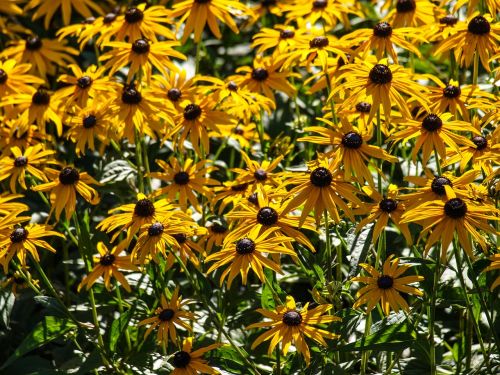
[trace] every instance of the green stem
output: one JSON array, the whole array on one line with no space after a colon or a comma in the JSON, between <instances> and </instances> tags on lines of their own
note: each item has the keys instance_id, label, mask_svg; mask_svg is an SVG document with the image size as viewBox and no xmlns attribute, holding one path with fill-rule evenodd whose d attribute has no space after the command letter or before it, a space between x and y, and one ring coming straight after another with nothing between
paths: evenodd
<instances>
[{"instance_id":1,"label":"green stem","mask_svg":"<svg viewBox=\"0 0 500 375\"><path fill-rule=\"evenodd\" d=\"M381 126L380 109L378 109L377 112L377 146L380 147L382 146L382 135ZM382 185L382 174L381 176L382 169L382 165L383 161L379 158L378 165L378 166L380 170L377 174L378 191L381 195L383 190Z\"/></svg>"},{"instance_id":2,"label":"green stem","mask_svg":"<svg viewBox=\"0 0 500 375\"><path fill-rule=\"evenodd\" d=\"M135 152L137 166L138 186L139 191L144 194L144 185L143 166L142 149L141 144L142 140L138 130L137 127L134 126L135 137L136 153Z\"/></svg>"},{"instance_id":3,"label":"green stem","mask_svg":"<svg viewBox=\"0 0 500 375\"><path fill-rule=\"evenodd\" d=\"M473 70L472 83L473 85L477 85L478 77L479 56L479 55L478 51L476 51L474 55Z\"/></svg>"},{"instance_id":4,"label":"green stem","mask_svg":"<svg viewBox=\"0 0 500 375\"><path fill-rule=\"evenodd\" d=\"M436 246L436 261L432 292L431 298L431 302L430 306L428 310L429 318L429 329L430 351L430 355L431 375L436 375L437 373L436 361L435 342L435 334L434 330L435 322L435 316L436 304L438 288L438 284L440 276L440 255L439 246Z\"/></svg>"},{"instance_id":5,"label":"green stem","mask_svg":"<svg viewBox=\"0 0 500 375\"><path fill-rule=\"evenodd\" d=\"M326 244L326 257L327 265L326 263L327 271L327 282L330 283L333 281L333 278L332 265L333 264L332 257L331 241L329 223L329 218L327 210L325 210L324 213L325 228ZM341 268L341 259L337 259L338 267Z\"/></svg>"},{"instance_id":6,"label":"green stem","mask_svg":"<svg viewBox=\"0 0 500 375\"><path fill-rule=\"evenodd\" d=\"M361 343L363 347L366 339L370 333L371 321L371 313L370 311L367 315L365 323L365 328ZM362 351L361 368L360 373L361 375L365 375L366 374L368 358L369 358L369 352L368 350L364 350Z\"/></svg>"},{"instance_id":7,"label":"green stem","mask_svg":"<svg viewBox=\"0 0 500 375\"><path fill-rule=\"evenodd\" d=\"M276 375L281 375L281 354L280 347L279 343L276 347Z\"/></svg>"},{"instance_id":8,"label":"green stem","mask_svg":"<svg viewBox=\"0 0 500 375\"><path fill-rule=\"evenodd\" d=\"M120 285L117 281L115 286L116 291L116 295L118 300L118 308L120 313L120 317L124 312L123 307L123 303L120 289ZM128 327L126 327L124 332L127 346L129 353L131 350L131 344L130 335L128 329Z\"/></svg>"}]
</instances>

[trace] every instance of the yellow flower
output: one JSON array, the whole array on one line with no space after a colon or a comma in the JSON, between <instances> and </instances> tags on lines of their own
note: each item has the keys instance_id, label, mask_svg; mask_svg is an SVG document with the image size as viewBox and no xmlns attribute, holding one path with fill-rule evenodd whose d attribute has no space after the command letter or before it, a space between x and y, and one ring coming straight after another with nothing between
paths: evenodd
<instances>
[{"instance_id":1,"label":"yellow flower","mask_svg":"<svg viewBox=\"0 0 500 375\"><path fill-rule=\"evenodd\" d=\"M281 184L281 180L279 177L279 173L273 171L278 167L279 163L283 160L283 156L280 156L271 161L264 160L260 163L254 160L251 160L247 154L242 151L241 155L246 165L247 169L235 168L231 170L237 174L235 182L242 184L248 184L254 192L258 186L267 185L277 187Z\"/></svg>"},{"instance_id":2,"label":"yellow flower","mask_svg":"<svg viewBox=\"0 0 500 375\"><path fill-rule=\"evenodd\" d=\"M338 22L342 23L346 29L350 29L350 22L348 16L350 14L362 17L358 4L350 1L348 5L336 0L319 0L313 1L293 0L293 3L285 6L284 10L287 12L286 17L289 21L302 19L307 23L313 25L317 23L323 23L330 28L336 26Z\"/></svg>"},{"instance_id":3,"label":"yellow flower","mask_svg":"<svg viewBox=\"0 0 500 375\"><path fill-rule=\"evenodd\" d=\"M177 29L185 22L182 39L182 43L185 43L190 34L194 31L194 40L196 43L200 42L203 31L207 22L211 31L217 39L221 39L222 35L219 28L218 21L227 25L234 33L239 34L239 29L232 17L233 16L251 15L251 11L245 5L238 1L230 0L177 0L174 4L170 16L173 17L180 17L177 23Z\"/></svg>"},{"instance_id":4,"label":"yellow flower","mask_svg":"<svg viewBox=\"0 0 500 375\"><path fill-rule=\"evenodd\" d=\"M29 207L23 203L13 201L24 196L20 194L7 194L9 193L0 195L0 215L8 216L12 214L14 216L24 211L28 211ZM4 218L0 217L0 220L4 220ZM16 224L14 221L12 225ZM6 222L3 223L7 226ZM0 230L2 228L0 225ZM25 217L28 218L30 217Z\"/></svg>"},{"instance_id":5,"label":"yellow flower","mask_svg":"<svg viewBox=\"0 0 500 375\"><path fill-rule=\"evenodd\" d=\"M362 276L354 277L352 281L365 283L366 285L357 292L357 299L352 308L357 308L363 304L367 304L367 314L380 302L383 312L388 316L391 309L397 313L401 309L409 312L409 305L401 296L399 292L410 294L418 296L423 296L423 292L417 288L406 285L424 280L424 276L407 276L401 277L407 270L411 268L411 264L405 264L399 265L399 258L393 259L394 255L390 255L384 263L382 272L377 271L374 267L364 263L359 264L363 269L369 273L369 276Z\"/></svg>"},{"instance_id":6,"label":"yellow flower","mask_svg":"<svg viewBox=\"0 0 500 375\"><path fill-rule=\"evenodd\" d=\"M73 8L81 15L86 18L89 18L93 16L92 11L101 14L104 12L95 0L52 0L48 1L44 0L30 0L24 9L25 12L37 8L33 14L32 20L38 19L44 16L44 25L45 29L49 29L50 22L57 9L61 7L63 24L67 25L71 22L72 8Z\"/></svg>"},{"instance_id":7,"label":"yellow flower","mask_svg":"<svg viewBox=\"0 0 500 375\"><path fill-rule=\"evenodd\" d=\"M111 42L103 43L103 47L110 47L113 49L99 57L99 61L107 61L105 65L105 69L109 69L109 75L112 76L117 71L129 65L127 79L128 84L134 78L139 81L139 77L144 76L147 82L150 83L153 66L162 73L166 68L171 71L177 71L176 65L171 61L169 57L175 57L182 60L186 60L186 56L172 48L180 45L180 43L175 41L166 41L158 42L150 41L144 38L139 38L130 43L126 42Z\"/></svg>"},{"instance_id":8,"label":"yellow flower","mask_svg":"<svg viewBox=\"0 0 500 375\"><path fill-rule=\"evenodd\" d=\"M16 194L16 182L18 182L25 191L27 188L25 180L26 173L27 173L39 180L46 182L47 178L44 172L38 168L43 167L48 164L57 164L57 161L50 161L47 157L56 153L52 150L44 150L43 144L38 144L32 147L28 147L23 153L19 147L15 146L10 149L13 156L0 159L0 181L10 177L10 188L12 193Z\"/></svg>"},{"instance_id":9,"label":"yellow flower","mask_svg":"<svg viewBox=\"0 0 500 375\"><path fill-rule=\"evenodd\" d=\"M32 85L40 85L44 83L44 80L26 73L31 70L31 64L16 63L18 62L14 59L9 59L5 61L0 61L0 96L4 97L10 94L25 93L32 94L36 91Z\"/></svg>"},{"instance_id":10,"label":"yellow flower","mask_svg":"<svg viewBox=\"0 0 500 375\"><path fill-rule=\"evenodd\" d=\"M207 365L207 361L202 359L202 355L211 350L218 348L222 344L214 344L192 351L192 346L193 338L190 337L183 340L182 350L177 352L173 355L172 364L175 369L171 373L170 375L184 375L207 374L215 375L220 374L220 372Z\"/></svg>"},{"instance_id":11,"label":"yellow flower","mask_svg":"<svg viewBox=\"0 0 500 375\"><path fill-rule=\"evenodd\" d=\"M489 266L484 269L483 272L491 271L500 269L500 252L499 254L495 254L488 258L491 262ZM492 291L497 287L500 285L500 276L498 276L493 283L490 288L491 292Z\"/></svg>"},{"instance_id":12,"label":"yellow flower","mask_svg":"<svg viewBox=\"0 0 500 375\"><path fill-rule=\"evenodd\" d=\"M267 327L273 327L259 336L252 344L252 350L257 346L263 342L272 339L268 351L268 355L271 356L277 344L281 341L283 354L286 355L291 344L304 356L307 366L310 364L310 352L305 337L309 337L326 348L327 344L323 338L334 339L341 337L331 332L315 327L315 325L324 324L342 320L340 318L332 315L323 315L334 307L330 304L322 304L309 311L309 303L306 303L304 307L300 309L296 306L295 299L291 296L287 296L285 305L278 306L272 311L261 309L257 309L258 312L272 321L250 324L247 329Z\"/></svg>"},{"instance_id":13,"label":"yellow flower","mask_svg":"<svg viewBox=\"0 0 500 375\"><path fill-rule=\"evenodd\" d=\"M262 268L267 267L278 273L282 273L281 267L267 257L267 254L272 254L278 257L282 254L287 254L292 256L296 256L295 252L284 246L283 243L292 241L292 238L286 236L274 235L276 228L271 228L266 230L260 234L259 228L254 228L244 237L240 238L235 242L230 243L226 241L221 250L210 255L204 261L209 262L215 261L207 271L207 274L228 264L230 264L222 273L220 279L220 286L228 276L228 282L227 287L230 288L235 277L239 274L241 274L243 286L247 284L248 271L251 267L263 284L267 281Z\"/></svg>"},{"instance_id":14,"label":"yellow flower","mask_svg":"<svg viewBox=\"0 0 500 375\"><path fill-rule=\"evenodd\" d=\"M176 344L177 340L176 326L179 326L192 333L192 327L185 321L188 320L194 321L196 318L194 314L183 309L183 307L192 301L186 300L182 300L182 298L179 294L179 287L177 286L172 294L170 300L167 300L164 294L161 295L161 306L155 310L155 316L143 320L138 323L138 326L147 325L151 324L145 333L144 338L145 340L155 328L158 328L157 339L157 343L163 343L168 347L169 338L170 336L170 341Z\"/></svg>"},{"instance_id":15,"label":"yellow flower","mask_svg":"<svg viewBox=\"0 0 500 375\"><path fill-rule=\"evenodd\" d=\"M404 27L415 27L431 25L435 22L438 12L437 13L438 8L428 0L397 0L395 6L387 15L384 20L391 23L395 28Z\"/></svg>"},{"instance_id":16,"label":"yellow flower","mask_svg":"<svg viewBox=\"0 0 500 375\"><path fill-rule=\"evenodd\" d=\"M100 184L85 172L80 172L76 169L72 167L66 166L60 172L51 168L46 168L45 170L51 182L32 187L33 191L50 191L50 196L51 208L49 216L55 211L56 220L59 220L61 214L64 209L68 221L75 211L76 203L76 195L77 191L88 203L95 205L99 203L100 199L97 192L87 184L93 184L98 185Z\"/></svg>"},{"instance_id":17,"label":"yellow flower","mask_svg":"<svg viewBox=\"0 0 500 375\"><path fill-rule=\"evenodd\" d=\"M139 270L130 260L130 255L118 256L123 250L123 248L119 246L113 247L111 252L102 241L97 244L97 249L99 253L99 257L94 256L93 258L94 266L91 272L83 278L81 282L78 286L78 292L85 286L87 291L90 289L99 277L103 276L105 287L109 292L111 289L111 277L114 277L128 292L132 292L129 284L120 270Z\"/></svg>"}]
</instances>

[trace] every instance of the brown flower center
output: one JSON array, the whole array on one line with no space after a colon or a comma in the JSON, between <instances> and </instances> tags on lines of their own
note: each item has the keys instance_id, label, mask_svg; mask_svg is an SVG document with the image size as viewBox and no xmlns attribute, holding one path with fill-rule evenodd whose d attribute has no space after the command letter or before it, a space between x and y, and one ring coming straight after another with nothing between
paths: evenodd
<instances>
[{"instance_id":1,"label":"brown flower center","mask_svg":"<svg viewBox=\"0 0 500 375\"><path fill-rule=\"evenodd\" d=\"M322 167L318 167L311 172L310 176L310 180L313 185L320 188L325 187L330 185L333 179L333 177L330 171L326 168Z\"/></svg>"},{"instance_id":2,"label":"brown flower center","mask_svg":"<svg viewBox=\"0 0 500 375\"><path fill-rule=\"evenodd\" d=\"M136 53L137 54L145 54L149 52L150 48L149 42L147 40L143 39L137 39L132 45L132 51Z\"/></svg>"},{"instance_id":3,"label":"brown flower center","mask_svg":"<svg viewBox=\"0 0 500 375\"><path fill-rule=\"evenodd\" d=\"M390 69L387 65L381 64L377 64L370 70L369 75L369 77L372 83L377 84L386 84L391 82L393 77Z\"/></svg>"},{"instance_id":4,"label":"brown flower center","mask_svg":"<svg viewBox=\"0 0 500 375\"><path fill-rule=\"evenodd\" d=\"M61 171L59 175L59 180L61 184L66 185L73 185L79 181L80 177L79 171L74 168L68 167L64 167Z\"/></svg>"},{"instance_id":5,"label":"brown flower center","mask_svg":"<svg viewBox=\"0 0 500 375\"><path fill-rule=\"evenodd\" d=\"M262 68L254 68L251 75L252 79L259 81L263 81L267 79L269 75L266 69Z\"/></svg>"},{"instance_id":6,"label":"brown flower center","mask_svg":"<svg viewBox=\"0 0 500 375\"><path fill-rule=\"evenodd\" d=\"M437 114L429 114L423 119L422 123L422 127L426 130L430 132L433 132L439 130L442 126L443 125L442 121Z\"/></svg>"},{"instance_id":7,"label":"brown flower center","mask_svg":"<svg viewBox=\"0 0 500 375\"><path fill-rule=\"evenodd\" d=\"M133 7L128 9L125 13L125 21L130 24L133 24L142 21L144 17L144 12L139 9L135 7Z\"/></svg>"},{"instance_id":8,"label":"brown flower center","mask_svg":"<svg viewBox=\"0 0 500 375\"><path fill-rule=\"evenodd\" d=\"M192 103L186 106L184 110L184 118L189 121L193 121L195 120L201 115L202 111L200 106L196 104Z\"/></svg>"},{"instance_id":9,"label":"brown flower center","mask_svg":"<svg viewBox=\"0 0 500 375\"><path fill-rule=\"evenodd\" d=\"M468 31L473 34L478 35L484 35L489 33L491 28L490 23L482 16L476 16L469 22L468 27Z\"/></svg>"},{"instance_id":10,"label":"brown flower center","mask_svg":"<svg viewBox=\"0 0 500 375\"><path fill-rule=\"evenodd\" d=\"M397 12L400 13L405 13L414 11L416 8L416 2L413 0L397 0L396 7Z\"/></svg>"},{"instance_id":11,"label":"brown flower center","mask_svg":"<svg viewBox=\"0 0 500 375\"><path fill-rule=\"evenodd\" d=\"M114 263L115 259L115 256L112 254L108 253L100 257L99 263L104 266L110 266Z\"/></svg>"},{"instance_id":12,"label":"brown flower center","mask_svg":"<svg viewBox=\"0 0 500 375\"><path fill-rule=\"evenodd\" d=\"M43 43L39 36L35 35L33 36L29 36L26 40L26 45L25 43L26 49L27 49L31 51L36 51L42 48Z\"/></svg>"},{"instance_id":13,"label":"brown flower center","mask_svg":"<svg viewBox=\"0 0 500 375\"><path fill-rule=\"evenodd\" d=\"M255 242L248 238L244 238L239 240L238 240L236 244L236 252L241 255L250 254L254 251L255 251Z\"/></svg>"},{"instance_id":14,"label":"brown flower center","mask_svg":"<svg viewBox=\"0 0 500 375\"><path fill-rule=\"evenodd\" d=\"M22 227L17 227L19 228L15 228L10 235L10 239L12 243L19 243L27 239L29 233L26 229Z\"/></svg>"},{"instance_id":15,"label":"brown flower center","mask_svg":"<svg viewBox=\"0 0 500 375\"><path fill-rule=\"evenodd\" d=\"M299 312L295 311L287 311L283 316L282 321L285 325L290 326L297 326L301 324L303 319L301 314Z\"/></svg>"},{"instance_id":16,"label":"brown flower center","mask_svg":"<svg viewBox=\"0 0 500 375\"><path fill-rule=\"evenodd\" d=\"M150 217L154 215L155 213L155 208L153 202L150 200L145 198L140 200L136 203L136 204L134 208L134 215L141 217Z\"/></svg>"},{"instance_id":17,"label":"brown flower center","mask_svg":"<svg viewBox=\"0 0 500 375\"><path fill-rule=\"evenodd\" d=\"M461 218L465 216L467 212L467 206L465 202L461 199L459 198L452 198L445 203L444 208L444 213L449 217L456 219Z\"/></svg>"},{"instance_id":18,"label":"brown flower center","mask_svg":"<svg viewBox=\"0 0 500 375\"><path fill-rule=\"evenodd\" d=\"M278 222L279 216L276 210L270 207L264 207L259 210L259 211L257 215L257 222L258 222L263 225L268 226L274 225Z\"/></svg>"},{"instance_id":19,"label":"brown flower center","mask_svg":"<svg viewBox=\"0 0 500 375\"><path fill-rule=\"evenodd\" d=\"M391 276L385 275L381 275L377 280L377 285L380 289L384 289L384 290L392 288L393 284L393 279Z\"/></svg>"},{"instance_id":20,"label":"brown flower center","mask_svg":"<svg viewBox=\"0 0 500 375\"><path fill-rule=\"evenodd\" d=\"M77 79L77 86L82 89L86 89L86 88L90 87L93 81L91 77L86 75Z\"/></svg>"},{"instance_id":21,"label":"brown flower center","mask_svg":"<svg viewBox=\"0 0 500 375\"><path fill-rule=\"evenodd\" d=\"M383 38L388 37L392 35L392 28L390 24L386 22L380 22L375 25L373 29L373 33L376 37L380 37Z\"/></svg>"},{"instance_id":22,"label":"brown flower center","mask_svg":"<svg viewBox=\"0 0 500 375\"><path fill-rule=\"evenodd\" d=\"M346 147L352 149L356 149L360 148L363 142L361 135L355 132L347 132L343 137L341 143Z\"/></svg>"}]
</instances>

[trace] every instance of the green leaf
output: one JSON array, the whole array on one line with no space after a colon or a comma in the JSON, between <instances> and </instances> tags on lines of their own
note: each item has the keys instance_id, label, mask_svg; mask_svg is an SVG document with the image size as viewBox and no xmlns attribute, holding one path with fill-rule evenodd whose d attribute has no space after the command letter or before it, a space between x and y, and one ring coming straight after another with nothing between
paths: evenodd
<instances>
[{"instance_id":1,"label":"green leaf","mask_svg":"<svg viewBox=\"0 0 500 375\"><path fill-rule=\"evenodd\" d=\"M263 288L262 286L261 303L262 307L267 310L273 310L275 307L275 303L274 299L273 294L267 283L264 283Z\"/></svg>"},{"instance_id":2,"label":"green leaf","mask_svg":"<svg viewBox=\"0 0 500 375\"><path fill-rule=\"evenodd\" d=\"M412 345L416 340L415 336L412 333L406 322L386 325L377 331L367 336L365 340L361 339L355 342L346 345L340 348L341 351L379 350L382 351L400 351Z\"/></svg>"},{"instance_id":3,"label":"green leaf","mask_svg":"<svg viewBox=\"0 0 500 375\"><path fill-rule=\"evenodd\" d=\"M235 349L228 345L220 347L213 353L219 357L218 362L220 362L222 368L227 371L231 371L233 373L247 373L248 371L247 365L244 363L240 356Z\"/></svg>"},{"instance_id":4,"label":"green leaf","mask_svg":"<svg viewBox=\"0 0 500 375\"><path fill-rule=\"evenodd\" d=\"M43 306L47 309L45 312L47 314L52 314L53 316L57 316L62 318L67 317L67 313L61 306L54 297L44 296L35 296L34 299L35 301Z\"/></svg>"},{"instance_id":5,"label":"green leaf","mask_svg":"<svg viewBox=\"0 0 500 375\"><path fill-rule=\"evenodd\" d=\"M349 247L351 256L350 265L350 271L348 277L350 279L355 276L358 272L359 263L363 263L366 259L371 242L373 234L373 227L375 226L371 223L363 228L359 233L352 232L348 233L347 238L347 243Z\"/></svg>"},{"instance_id":6,"label":"green leaf","mask_svg":"<svg viewBox=\"0 0 500 375\"><path fill-rule=\"evenodd\" d=\"M10 324L10 317L12 309L14 305L15 299L15 295L9 289L3 289L0 294L0 317L2 325L6 328L8 328Z\"/></svg>"},{"instance_id":7,"label":"green leaf","mask_svg":"<svg viewBox=\"0 0 500 375\"><path fill-rule=\"evenodd\" d=\"M111 352L114 352L117 344L120 338L123 334L128 326L131 319L134 311L131 309L121 314L119 318L113 321L110 331L109 347Z\"/></svg>"},{"instance_id":8,"label":"green leaf","mask_svg":"<svg viewBox=\"0 0 500 375\"><path fill-rule=\"evenodd\" d=\"M61 337L70 331L76 328L76 325L70 320L52 316L46 316L43 321L39 322L34 329L23 341L11 356L7 360L0 369L2 369L8 366L16 360L29 352L42 346L56 339Z\"/></svg>"}]
</instances>

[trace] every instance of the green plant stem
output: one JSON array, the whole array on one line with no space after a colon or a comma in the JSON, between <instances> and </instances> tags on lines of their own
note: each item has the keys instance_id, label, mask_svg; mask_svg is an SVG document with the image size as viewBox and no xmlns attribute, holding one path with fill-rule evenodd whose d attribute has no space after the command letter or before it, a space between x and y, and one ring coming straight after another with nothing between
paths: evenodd
<instances>
[{"instance_id":1,"label":"green plant stem","mask_svg":"<svg viewBox=\"0 0 500 375\"><path fill-rule=\"evenodd\" d=\"M135 153L137 166L138 186L139 191L144 194L144 183L143 168L143 164L142 147L141 146L142 140L137 128L137 127L134 126L136 151Z\"/></svg>"},{"instance_id":2,"label":"green plant stem","mask_svg":"<svg viewBox=\"0 0 500 375\"><path fill-rule=\"evenodd\" d=\"M440 277L440 257L439 244L436 248L436 261L432 292L431 298L431 302L428 311L429 319L429 327L430 353L430 364L431 366L430 371L431 375L436 375L437 373L436 361L435 340L435 333L434 329L435 323L435 316L436 304L438 288L438 284Z\"/></svg>"},{"instance_id":3,"label":"green plant stem","mask_svg":"<svg viewBox=\"0 0 500 375\"><path fill-rule=\"evenodd\" d=\"M124 312L123 307L123 303L119 284L116 280L115 288L116 290L116 294L118 301L118 308L121 316ZM128 329L128 327L126 327L124 332L128 351L130 352L131 350L131 342L130 335Z\"/></svg>"},{"instance_id":4,"label":"green plant stem","mask_svg":"<svg viewBox=\"0 0 500 375\"><path fill-rule=\"evenodd\" d=\"M326 247L327 273L327 282L330 283L333 281L333 277L332 266L333 263L332 256L331 242L329 222L329 216L327 210L325 210L324 213L325 229L326 243ZM341 259L337 259L337 267L341 269L342 263L341 265L342 261Z\"/></svg>"},{"instance_id":5,"label":"green plant stem","mask_svg":"<svg viewBox=\"0 0 500 375\"><path fill-rule=\"evenodd\" d=\"M381 126L380 109L378 109L377 112L377 146L380 147L382 146L382 135ZM383 190L382 185L382 174L381 176L383 162L380 158L378 162L378 166L380 170L377 174L378 184L378 191L381 195Z\"/></svg>"},{"instance_id":6,"label":"green plant stem","mask_svg":"<svg viewBox=\"0 0 500 375\"><path fill-rule=\"evenodd\" d=\"M479 57L479 54L477 50L474 54L473 67L472 83L473 85L477 85L478 77Z\"/></svg>"},{"instance_id":7,"label":"green plant stem","mask_svg":"<svg viewBox=\"0 0 500 375\"><path fill-rule=\"evenodd\" d=\"M279 343L276 347L276 375L281 375L281 354L280 347Z\"/></svg>"},{"instance_id":8,"label":"green plant stem","mask_svg":"<svg viewBox=\"0 0 500 375\"><path fill-rule=\"evenodd\" d=\"M361 366L360 373L361 375L365 375L366 374L368 358L369 358L369 351L364 349L361 353L362 356L361 361ZM371 322L371 312L369 312L366 317L364 334L363 335L361 342L362 346L364 346L365 341L369 334L370 334Z\"/></svg>"},{"instance_id":9,"label":"green plant stem","mask_svg":"<svg viewBox=\"0 0 500 375\"><path fill-rule=\"evenodd\" d=\"M145 175L145 179L146 183L147 193L152 193L152 186L150 174L149 158L148 153L148 147L144 147L145 145L145 141L143 137L141 137L140 142L141 142L141 146L143 153L143 161L145 169L146 174Z\"/></svg>"}]
</instances>

